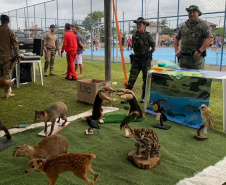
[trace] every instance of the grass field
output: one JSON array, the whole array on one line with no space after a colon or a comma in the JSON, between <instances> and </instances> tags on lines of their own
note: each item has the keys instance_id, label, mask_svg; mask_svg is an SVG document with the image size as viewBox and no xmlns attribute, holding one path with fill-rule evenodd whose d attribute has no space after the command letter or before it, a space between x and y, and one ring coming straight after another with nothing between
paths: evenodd
<instances>
[{"instance_id":1,"label":"grass field","mask_svg":"<svg viewBox=\"0 0 226 185\"><path fill-rule=\"evenodd\" d=\"M68 117L76 114L81 113L92 108L92 105L77 101L77 81L69 81L64 79L65 76L61 74L65 71L67 65L65 58L58 58L57 56L55 63L55 73L59 74L56 76L44 77L44 86L41 86L40 78L37 75L36 79L36 83L32 82L26 85L21 85L20 88L16 88L16 83L12 89L16 96L7 100L3 98L0 101L0 106L2 111L0 111L0 118L5 125L9 128L15 125L22 124L32 124L34 121L34 113L36 109L41 110L45 109L55 102L59 101L63 101L67 105L68 109ZM218 82L213 82L212 85L210 101L210 106L212 110L212 114L215 124L215 129L222 130L222 84ZM105 69L104 62L84 61L84 75L82 79L98 79L105 80ZM118 89L124 88L124 75L122 65L117 63L112 63L111 82L117 82L117 85L112 86L113 88ZM136 82L133 90L139 100L141 96L142 78L141 73ZM111 102L106 104L106 106L113 106L121 108L125 106L120 104L120 99L116 102ZM4 88L0 86L0 97L4 97ZM130 65L128 64L126 65L128 76L129 78L129 73ZM44 66L44 58L42 58L42 66ZM36 68L36 74L39 74L37 66ZM143 109L143 104L141 104L141 108ZM117 98L115 94L113 98Z\"/></svg>"}]
</instances>

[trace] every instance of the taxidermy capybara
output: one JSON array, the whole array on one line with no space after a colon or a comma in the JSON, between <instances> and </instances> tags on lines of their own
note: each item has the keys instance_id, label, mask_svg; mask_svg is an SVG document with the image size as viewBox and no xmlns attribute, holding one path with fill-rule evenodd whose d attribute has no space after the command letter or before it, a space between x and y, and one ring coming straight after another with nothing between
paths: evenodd
<instances>
[{"instance_id":1,"label":"taxidermy capybara","mask_svg":"<svg viewBox=\"0 0 226 185\"><path fill-rule=\"evenodd\" d=\"M9 140L11 140L11 136L8 130L3 124L0 120L0 130L3 130L5 133L6 138Z\"/></svg>"},{"instance_id":2,"label":"taxidermy capybara","mask_svg":"<svg viewBox=\"0 0 226 185\"><path fill-rule=\"evenodd\" d=\"M45 128L44 132L47 132L47 122L51 122L52 123L51 127L51 130L48 136L50 136L52 134L57 117L58 118L59 118L57 122L61 121L60 120L60 118L66 121L60 126L64 126L67 121L67 115L66 117L67 110L67 106L62 102L58 102L54 104L50 106L50 107L43 111L40 111L36 110L35 113L35 118L34 122L38 122L43 121L45 122Z\"/></svg>"},{"instance_id":3,"label":"taxidermy capybara","mask_svg":"<svg viewBox=\"0 0 226 185\"><path fill-rule=\"evenodd\" d=\"M91 165L92 159L96 157L94 154L74 153L67 153L69 154L64 154L53 158L49 160L37 159L32 159L27 166L25 173L27 173L32 172L37 170L42 172L47 178L48 180L48 184L53 185L55 185L60 173L67 172L65 171L70 171L76 176L82 179L89 185L94 185L94 184L100 175L100 174L93 172ZM90 180L87 176L87 172L91 172L94 176L94 180Z\"/></svg>"},{"instance_id":4,"label":"taxidermy capybara","mask_svg":"<svg viewBox=\"0 0 226 185\"><path fill-rule=\"evenodd\" d=\"M53 157L57 156L61 154L67 153L68 149L69 143L66 137L62 136L63 135L54 134L54 135L47 137L37 144L33 146L29 146L25 144L22 145L18 147L14 150L13 155L15 157L25 157L29 159L35 158L44 159L49 159Z\"/></svg>"}]
</instances>

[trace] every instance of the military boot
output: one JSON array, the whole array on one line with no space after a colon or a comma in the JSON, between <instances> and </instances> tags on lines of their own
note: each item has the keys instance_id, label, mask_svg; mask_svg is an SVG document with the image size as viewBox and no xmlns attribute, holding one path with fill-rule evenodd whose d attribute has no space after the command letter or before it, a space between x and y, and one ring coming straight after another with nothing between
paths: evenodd
<instances>
[{"instance_id":1,"label":"military boot","mask_svg":"<svg viewBox=\"0 0 226 185\"><path fill-rule=\"evenodd\" d=\"M47 70L44 71L44 76L47 77L48 75Z\"/></svg>"},{"instance_id":2,"label":"military boot","mask_svg":"<svg viewBox=\"0 0 226 185\"><path fill-rule=\"evenodd\" d=\"M14 97L16 95L10 92L5 94L5 98L7 99L11 97Z\"/></svg>"},{"instance_id":3,"label":"military boot","mask_svg":"<svg viewBox=\"0 0 226 185\"><path fill-rule=\"evenodd\" d=\"M57 76L54 72L53 74L53 70L52 72L51 70L49 75L52 76Z\"/></svg>"}]
</instances>

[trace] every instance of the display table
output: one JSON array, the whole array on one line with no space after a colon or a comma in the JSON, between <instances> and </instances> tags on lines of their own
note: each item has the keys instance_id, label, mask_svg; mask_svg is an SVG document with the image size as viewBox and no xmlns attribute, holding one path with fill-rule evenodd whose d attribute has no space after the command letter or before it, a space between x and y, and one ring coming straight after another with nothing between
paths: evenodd
<instances>
[{"instance_id":1,"label":"display table","mask_svg":"<svg viewBox=\"0 0 226 185\"><path fill-rule=\"evenodd\" d=\"M226 72L213 71L197 70L187 70L186 71L195 72L203 74L203 77L210 78L212 78L213 81L221 81L223 86L223 131L226 132ZM159 74L163 74L162 75L169 73L166 71L158 72L151 70L149 70L147 76L146 84L145 95L144 110L146 110L148 101L148 96L150 91L149 90L150 80L152 76L153 73ZM173 70L175 71L181 73L179 72L183 72L186 70L181 69L182 70Z\"/></svg>"},{"instance_id":2,"label":"display table","mask_svg":"<svg viewBox=\"0 0 226 185\"><path fill-rule=\"evenodd\" d=\"M35 67L35 63L38 63L40 75L42 87L43 85L43 77L42 73L41 60L23 60L19 63L32 63L33 76L33 80L35 83L36 79ZM21 87L20 86L20 65L18 64L16 64L16 76L17 88Z\"/></svg>"}]
</instances>

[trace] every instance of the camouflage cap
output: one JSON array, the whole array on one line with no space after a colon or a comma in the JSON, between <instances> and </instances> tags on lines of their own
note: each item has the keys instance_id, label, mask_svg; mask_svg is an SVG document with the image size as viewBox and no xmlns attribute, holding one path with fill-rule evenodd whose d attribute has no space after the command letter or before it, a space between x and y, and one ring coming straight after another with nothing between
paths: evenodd
<instances>
[{"instance_id":1,"label":"camouflage cap","mask_svg":"<svg viewBox=\"0 0 226 185\"><path fill-rule=\"evenodd\" d=\"M149 26L149 22L147 21L142 17L138 17L137 20L133 21L135 23L142 23L146 25L147 26Z\"/></svg>"},{"instance_id":2,"label":"camouflage cap","mask_svg":"<svg viewBox=\"0 0 226 185\"><path fill-rule=\"evenodd\" d=\"M199 17L200 16L201 16L202 13L201 12L198 6L194 5L193 5L189 6L189 8L186 8L187 13L188 12L191 11L196 11L200 13Z\"/></svg>"},{"instance_id":3,"label":"camouflage cap","mask_svg":"<svg viewBox=\"0 0 226 185\"><path fill-rule=\"evenodd\" d=\"M5 22L9 22L9 16L3 14L3 15L0 16L0 20L4 21Z\"/></svg>"},{"instance_id":4,"label":"camouflage cap","mask_svg":"<svg viewBox=\"0 0 226 185\"><path fill-rule=\"evenodd\" d=\"M50 25L50 28L55 28L55 25Z\"/></svg>"}]
</instances>

